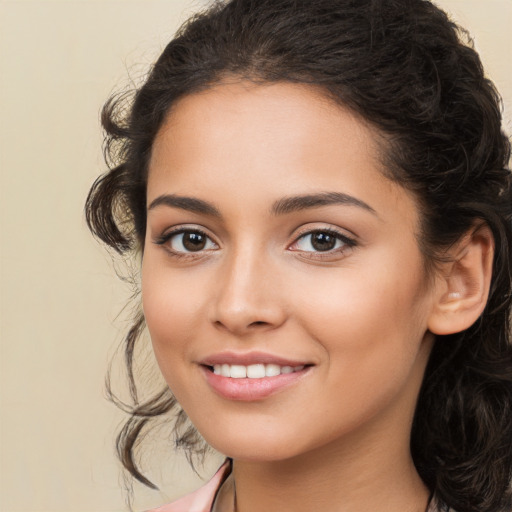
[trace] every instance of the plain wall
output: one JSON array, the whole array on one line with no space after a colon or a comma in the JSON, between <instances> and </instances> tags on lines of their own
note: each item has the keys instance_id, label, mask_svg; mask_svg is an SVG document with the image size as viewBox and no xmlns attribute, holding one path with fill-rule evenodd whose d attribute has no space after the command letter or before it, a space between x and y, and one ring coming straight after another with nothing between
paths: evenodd
<instances>
[{"instance_id":1,"label":"plain wall","mask_svg":"<svg viewBox=\"0 0 512 512\"><path fill-rule=\"evenodd\" d=\"M83 220L83 203L92 181L104 168L101 150L101 133L98 120L100 107L113 89L128 83L127 75L137 78L160 51L182 19L205 2L184 0L0 0L0 244L1 248L0 447L0 512L100 512L125 510L119 467L114 455L113 436L123 415L104 399L103 381L107 364L127 322L116 318L130 292L116 277L110 259L92 239ZM512 43L512 0L441 0L437 2L472 32L488 73L505 98L507 131L512 132L512 77L510 63ZM199 485L200 481L180 458L172 457L172 448L161 444L148 454L165 467L151 474L165 483L161 492L147 491L136 485L136 509L141 510L163 503ZM213 459L202 474L210 476L218 459Z\"/></svg>"}]
</instances>

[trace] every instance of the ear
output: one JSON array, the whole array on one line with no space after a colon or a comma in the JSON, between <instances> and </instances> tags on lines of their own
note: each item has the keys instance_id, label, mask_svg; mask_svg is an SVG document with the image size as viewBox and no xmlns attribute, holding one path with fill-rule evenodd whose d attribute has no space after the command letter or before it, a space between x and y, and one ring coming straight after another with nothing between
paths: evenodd
<instances>
[{"instance_id":1,"label":"ear","mask_svg":"<svg viewBox=\"0 0 512 512\"><path fill-rule=\"evenodd\" d=\"M476 321L483 311L487 302L491 280L494 252L494 239L491 231L487 225L473 227L456 245L449 249L447 255L449 262L444 264L438 277L434 295L434 303L428 324L429 329L433 334L444 335L460 332L468 328Z\"/></svg>"}]
</instances>

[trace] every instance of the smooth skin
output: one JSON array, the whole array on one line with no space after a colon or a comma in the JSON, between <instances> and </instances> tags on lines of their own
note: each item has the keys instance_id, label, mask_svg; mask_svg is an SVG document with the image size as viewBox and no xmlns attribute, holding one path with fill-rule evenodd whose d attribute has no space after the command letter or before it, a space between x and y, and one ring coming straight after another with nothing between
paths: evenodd
<instances>
[{"instance_id":1,"label":"smooth skin","mask_svg":"<svg viewBox=\"0 0 512 512\"><path fill-rule=\"evenodd\" d=\"M353 113L330 102L316 89L298 84L257 84L234 80L182 98L170 112L155 141L150 162L147 193L148 215L142 274L144 312L159 366L170 388L198 430L211 446L234 459L234 468L215 505L217 511L232 511L235 498L237 512L285 511L362 512L424 512L429 493L413 466L409 445L414 408L436 332L445 333L471 325L485 306L492 262L492 236L483 228L466 237L462 245L451 249L460 260L429 276L418 244L419 218L417 203L410 193L385 177L379 157L382 137ZM256 351L309 364L306 372L292 384L261 400L238 401L221 396L208 384L201 360L226 351L242 355Z\"/></svg>"}]
</instances>

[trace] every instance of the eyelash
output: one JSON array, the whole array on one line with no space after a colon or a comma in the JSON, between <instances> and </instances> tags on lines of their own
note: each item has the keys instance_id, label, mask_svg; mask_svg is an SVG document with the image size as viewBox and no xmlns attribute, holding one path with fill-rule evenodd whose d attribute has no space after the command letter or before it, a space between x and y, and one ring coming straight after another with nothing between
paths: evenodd
<instances>
[{"instance_id":1,"label":"eyelash","mask_svg":"<svg viewBox=\"0 0 512 512\"><path fill-rule=\"evenodd\" d=\"M196 258L203 255L208 250L192 251L184 252L186 251L178 251L171 248L169 243L173 237L181 234L192 233L200 235L216 245L208 234L197 228L183 228L177 228L158 237L154 241L155 245L163 246L165 250L169 252L173 257L179 259Z\"/></svg>"},{"instance_id":2,"label":"eyelash","mask_svg":"<svg viewBox=\"0 0 512 512\"><path fill-rule=\"evenodd\" d=\"M290 249L290 250L302 253L305 258L321 260L330 258L334 255L340 255L357 245L356 240L331 228L322 228L309 230L299 234L293 243L288 246L289 248L294 246L307 237L317 234L326 234L341 242L343 246L325 251L302 251L299 249ZM196 259L212 249L202 249L198 251L178 251L171 248L169 243L173 237L181 234L190 233L198 234L205 238L218 247L208 234L197 228L182 228L175 229L156 238L153 242L157 245L162 246L175 258L180 259Z\"/></svg>"},{"instance_id":3,"label":"eyelash","mask_svg":"<svg viewBox=\"0 0 512 512\"><path fill-rule=\"evenodd\" d=\"M324 251L301 251L297 249L291 249L293 250L302 252L302 256L306 258L319 260L332 258L334 256L342 255L343 253L356 246L357 244L356 240L332 228L320 228L316 229L308 230L298 235L293 243L289 247L296 245L303 239L309 236L312 236L316 234L325 234L331 236L337 241L341 242L341 247L331 249Z\"/></svg>"}]
</instances>

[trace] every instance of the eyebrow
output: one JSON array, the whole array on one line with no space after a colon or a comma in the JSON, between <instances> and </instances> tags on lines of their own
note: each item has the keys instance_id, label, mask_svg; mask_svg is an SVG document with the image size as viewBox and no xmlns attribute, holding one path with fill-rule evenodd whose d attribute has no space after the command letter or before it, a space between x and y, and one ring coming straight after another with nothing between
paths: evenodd
<instances>
[{"instance_id":1,"label":"eyebrow","mask_svg":"<svg viewBox=\"0 0 512 512\"><path fill-rule=\"evenodd\" d=\"M272 215L283 215L298 211L331 205L345 205L358 207L377 215L376 211L369 205L363 201L347 194L336 192L322 192L324 193L309 194L287 197L277 200L272 206L270 211ZM220 212L212 203L196 198L171 194L164 194L154 199L148 207L148 211L162 205L181 209L200 214L221 218L222 216Z\"/></svg>"},{"instance_id":2,"label":"eyebrow","mask_svg":"<svg viewBox=\"0 0 512 512\"><path fill-rule=\"evenodd\" d=\"M152 201L148 208L148 211L162 205L181 209L196 213L207 215L220 218L221 216L220 211L215 206L210 203L200 199L184 196L180 196L172 194L165 194L158 197Z\"/></svg>"},{"instance_id":3,"label":"eyebrow","mask_svg":"<svg viewBox=\"0 0 512 512\"><path fill-rule=\"evenodd\" d=\"M271 210L272 214L277 215L286 214L302 210L330 205L345 205L358 207L377 215L376 211L369 205L363 201L347 194L336 192L323 192L325 193L309 194L282 198L274 203Z\"/></svg>"}]
</instances>

